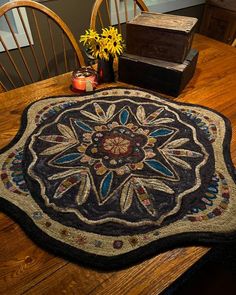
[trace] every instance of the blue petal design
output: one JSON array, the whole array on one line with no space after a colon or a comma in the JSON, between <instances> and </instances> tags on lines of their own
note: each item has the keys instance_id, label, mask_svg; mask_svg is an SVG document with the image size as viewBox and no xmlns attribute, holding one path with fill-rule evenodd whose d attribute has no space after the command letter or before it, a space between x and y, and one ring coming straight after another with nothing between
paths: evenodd
<instances>
[{"instance_id":1,"label":"blue petal design","mask_svg":"<svg viewBox=\"0 0 236 295\"><path fill-rule=\"evenodd\" d=\"M174 175L168 168L158 161L154 160L146 160L145 162L150 168L167 176L174 176Z\"/></svg>"},{"instance_id":2,"label":"blue petal design","mask_svg":"<svg viewBox=\"0 0 236 295\"><path fill-rule=\"evenodd\" d=\"M75 161L81 157L81 154L79 153L72 153L70 154L69 154L62 156L58 158L53 162L56 164L61 164L70 163L74 161Z\"/></svg>"},{"instance_id":3,"label":"blue petal design","mask_svg":"<svg viewBox=\"0 0 236 295\"><path fill-rule=\"evenodd\" d=\"M218 191L217 187L208 187L208 189L207 190L213 193L218 193Z\"/></svg>"},{"instance_id":4,"label":"blue petal design","mask_svg":"<svg viewBox=\"0 0 236 295\"><path fill-rule=\"evenodd\" d=\"M106 175L103 179L101 183L100 190L101 195L103 200L104 200L109 193L110 191L111 186L113 179L113 172L111 171L106 174Z\"/></svg>"},{"instance_id":5,"label":"blue petal design","mask_svg":"<svg viewBox=\"0 0 236 295\"><path fill-rule=\"evenodd\" d=\"M89 132L93 131L91 127L83 122L79 120L75 120L75 122L74 120L75 124L83 130Z\"/></svg>"},{"instance_id":6,"label":"blue petal design","mask_svg":"<svg viewBox=\"0 0 236 295\"><path fill-rule=\"evenodd\" d=\"M151 137L155 137L166 136L171 134L175 131L173 130L172 130L165 128L161 128L157 129L150 133L150 134Z\"/></svg>"},{"instance_id":7,"label":"blue petal design","mask_svg":"<svg viewBox=\"0 0 236 295\"><path fill-rule=\"evenodd\" d=\"M120 121L122 125L125 125L127 123L129 116L129 112L127 110L123 110L120 114Z\"/></svg>"},{"instance_id":8,"label":"blue petal design","mask_svg":"<svg viewBox=\"0 0 236 295\"><path fill-rule=\"evenodd\" d=\"M200 210L197 208L193 208L192 211L194 213L198 213Z\"/></svg>"}]
</instances>

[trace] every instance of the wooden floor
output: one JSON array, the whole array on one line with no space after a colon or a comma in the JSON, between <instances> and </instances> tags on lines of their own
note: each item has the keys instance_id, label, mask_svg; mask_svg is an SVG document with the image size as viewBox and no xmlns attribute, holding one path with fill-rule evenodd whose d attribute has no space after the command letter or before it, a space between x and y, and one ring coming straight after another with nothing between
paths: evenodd
<instances>
[{"instance_id":1,"label":"wooden floor","mask_svg":"<svg viewBox=\"0 0 236 295\"><path fill-rule=\"evenodd\" d=\"M89 294L97 295L101 294L118 295L129 294L134 295L139 294L146 295L159 294L205 254L210 250L205 247L193 247L181 248L166 252L140 264L118 272L98 272L81 267L46 252L34 244L25 234L15 222L0 212L0 294L76 294L80 295ZM231 151L234 164L236 165L236 113L235 109L236 99L236 49L212 40L198 36L195 36L194 47L200 50L199 61L195 76L177 100L201 104L220 111L231 120L233 128ZM9 99L0 105L0 128L5 131L0 134L0 148L7 144L17 131L19 126L20 116L27 104L34 100L36 95L32 89L32 94L25 98L24 103L20 101L19 97L9 94ZM66 75L67 84L60 84L60 78L50 81L58 84L57 93L48 91L49 86L47 81L43 81L41 92L37 94L38 98L45 96L46 92L50 95L61 93L69 93L69 75ZM0 93L0 102L4 95ZM12 105L16 106L12 112Z\"/></svg>"}]
</instances>

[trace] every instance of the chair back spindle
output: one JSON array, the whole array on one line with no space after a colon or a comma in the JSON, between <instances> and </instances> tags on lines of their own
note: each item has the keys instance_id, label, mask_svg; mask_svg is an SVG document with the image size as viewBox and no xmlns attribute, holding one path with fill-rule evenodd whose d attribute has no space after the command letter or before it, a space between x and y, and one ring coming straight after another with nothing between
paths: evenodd
<instances>
[{"instance_id":1,"label":"chair back spindle","mask_svg":"<svg viewBox=\"0 0 236 295\"><path fill-rule=\"evenodd\" d=\"M30 47L31 51L33 57L37 68L38 74L39 74L41 79L43 79L42 73L40 69L39 63L37 58L36 55L32 42L31 37L30 39L29 33L27 28L23 17L20 9L18 8L20 7L17 7L17 11L19 15L20 19L24 29L24 32L27 38L28 43Z\"/></svg>"},{"instance_id":2,"label":"chair back spindle","mask_svg":"<svg viewBox=\"0 0 236 295\"><path fill-rule=\"evenodd\" d=\"M29 75L32 82L34 82L31 71L30 70L29 66L26 60L22 50L15 35L15 33L10 22L8 17L7 14L4 14L5 19L7 23L13 38L18 49L20 53L22 59Z\"/></svg>"},{"instance_id":3,"label":"chair back spindle","mask_svg":"<svg viewBox=\"0 0 236 295\"><path fill-rule=\"evenodd\" d=\"M66 51L65 36L63 32L62 31L61 36L63 47L63 52L64 62L65 68L65 72L68 72L68 68L67 55Z\"/></svg>"},{"instance_id":4,"label":"chair back spindle","mask_svg":"<svg viewBox=\"0 0 236 295\"><path fill-rule=\"evenodd\" d=\"M58 76L59 71L57 58L56 53L54 39L52 31L52 28L51 23L49 18L47 18L48 25L50 34L50 38L53 51L55 63L56 65L56 72Z\"/></svg>"}]
</instances>

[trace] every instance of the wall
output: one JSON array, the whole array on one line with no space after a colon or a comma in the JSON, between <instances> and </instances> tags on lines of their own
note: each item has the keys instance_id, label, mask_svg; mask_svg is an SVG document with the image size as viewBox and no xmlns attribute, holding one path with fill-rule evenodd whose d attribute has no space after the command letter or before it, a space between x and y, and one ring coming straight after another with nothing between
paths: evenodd
<instances>
[{"instance_id":1,"label":"wall","mask_svg":"<svg viewBox=\"0 0 236 295\"><path fill-rule=\"evenodd\" d=\"M90 17L91 12L94 1L95 0L51 0L53 1L44 2L43 4L52 10L59 15L70 28L75 36L78 38L84 31L86 29L89 27Z\"/></svg>"}]
</instances>

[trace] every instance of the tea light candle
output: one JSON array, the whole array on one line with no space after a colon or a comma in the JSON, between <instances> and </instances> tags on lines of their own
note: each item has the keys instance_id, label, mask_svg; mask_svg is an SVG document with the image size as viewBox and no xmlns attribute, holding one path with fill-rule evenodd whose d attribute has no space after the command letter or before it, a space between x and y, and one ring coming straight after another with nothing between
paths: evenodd
<instances>
[{"instance_id":1,"label":"tea light candle","mask_svg":"<svg viewBox=\"0 0 236 295\"><path fill-rule=\"evenodd\" d=\"M97 72L94 70L90 68L80 68L72 73L72 90L76 92L78 92L91 91L95 89L97 85Z\"/></svg>"}]
</instances>

